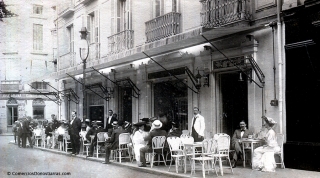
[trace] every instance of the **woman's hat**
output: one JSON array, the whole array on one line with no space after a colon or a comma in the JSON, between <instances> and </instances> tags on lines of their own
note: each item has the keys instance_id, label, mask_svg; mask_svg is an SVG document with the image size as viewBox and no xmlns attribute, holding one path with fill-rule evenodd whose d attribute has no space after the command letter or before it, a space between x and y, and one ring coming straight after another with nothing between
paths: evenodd
<instances>
[{"instance_id":1,"label":"woman's hat","mask_svg":"<svg viewBox=\"0 0 320 178\"><path fill-rule=\"evenodd\" d=\"M262 116L262 117L267 123L272 124L276 124L277 123L274 119L270 117Z\"/></svg>"},{"instance_id":2,"label":"woman's hat","mask_svg":"<svg viewBox=\"0 0 320 178\"><path fill-rule=\"evenodd\" d=\"M140 127L147 124L145 123L147 122L142 121L134 124L132 125L139 127Z\"/></svg>"},{"instance_id":3,"label":"woman's hat","mask_svg":"<svg viewBox=\"0 0 320 178\"><path fill-rule=\"evenodd\" d=\"M161 128L162 126L162 122L159 120L155 120L152 124L153 127L156 128Z\"/></svg>"},{"instance_id":4,"label":"woman's hat","mask_svg":"<svg viewBox=\"0 0 320 178\"><path fill-rule=\"evenodd\" d=\"M141 118L143 119L139 119L142 120L144 122L149 122L149 118Z\"/></svg>"},{"instance_id":5,"label":"woman's hat","mask_svg":"<svg viewBox=\"0 0 320 178\"><path fill-rule=\"evenodd\" d=\"M130 122L126 121L125 122L124 127L125 129L129 128L132 124Z\"/></svg>"}]
</instances>

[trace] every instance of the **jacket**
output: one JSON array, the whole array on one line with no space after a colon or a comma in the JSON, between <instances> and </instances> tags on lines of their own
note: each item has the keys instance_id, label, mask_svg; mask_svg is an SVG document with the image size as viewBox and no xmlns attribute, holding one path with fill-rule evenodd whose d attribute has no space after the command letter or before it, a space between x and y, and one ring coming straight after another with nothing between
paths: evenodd
<instances>
[{"instance_id":1,"label":"jacket","mask_svg":"<svg viewBox=\"0 0 320 178\"><path fill-rule=\"evenodd\" d=\"M117 129L113 130L113 131L110 138L106 141L107 145L108 148L113 149L117 149L119 145L119 135L123 133L129 133L122 127L118 127Z\"/></svg>"},{"instance_id":2,"label":"jacket","mask_svg":"<svg viewBox=\"0 0 320 178\"><path fill-rule=\"evenodd\" d=\"M192 120L191 124L193 124L195 117L197 117L197 118L193 126L195 130L199 135L204 136L205 126L205 124L204 117L199 114L197 114L194 118L193 116ZM192 133L191 130L190 133ZM192 125L191 127L192 130Z\"/></svg>"}]
</instances>

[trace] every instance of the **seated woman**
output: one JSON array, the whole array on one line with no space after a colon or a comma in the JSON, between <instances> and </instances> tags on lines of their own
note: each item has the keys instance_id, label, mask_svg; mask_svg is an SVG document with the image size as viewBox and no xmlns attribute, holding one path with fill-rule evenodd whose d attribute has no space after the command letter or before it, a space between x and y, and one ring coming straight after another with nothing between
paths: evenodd
<instances>
[{"instance_id":1,"label":"seated woman","mask_svg":"<svg viewBox=\"0 0 320 178\"><path fill-rule=\"evenodd\" d=\"M264 118L266 123L265 125L268 130L267 134L264 138L266 145L264 145L255 149L253 157L252 164L253 169L258 170L260 170L266 172L274 172L276 167L274 156L274 152L276 152L280 151L280 148L277 143L276 133L273 129L273 127L276 123L272 118L266 117L263 116L263 120Z\"/></svg>"},{"instance_id":2,"label":"seated woman","mask_svg":"<svg viewBox=\"0 0 320 178\"><path fill-rule=\"evenodd\" d=\"M144 137L148 135L148 133L145 129L146 122L142 121L132 125L136 126L136 127L140 129L138 131L137 129L134 133L133 131L132 142L134 146L134 151L135 157L138 163L140 159L140 148L145 147L147 143L148 142L144 140ZM138 164L139 166L139 163Z\"/></svg>"}]
</instances>

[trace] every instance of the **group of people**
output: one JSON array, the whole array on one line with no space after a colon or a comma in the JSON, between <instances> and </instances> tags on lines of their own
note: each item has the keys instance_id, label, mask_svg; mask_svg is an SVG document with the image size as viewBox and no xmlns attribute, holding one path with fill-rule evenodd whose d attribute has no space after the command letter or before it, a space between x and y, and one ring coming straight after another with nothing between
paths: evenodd
<instances>
[{"instance_id":1,"label":"group of people","mask_svg":"<svg viewBox=\"0 0 320 178\"><path fill-rule=\"evenodd\" d=\"M108 164L111 150L117 149L119 144L119 135L123 133L130 133L134 150L133 151L139 167L146 167L146 160L145 153L152 152L152 140L155 136L178 137L183 133L179 128L179 122L172 122L168 125L168 120L164 114L161 114L157 117L140 119L141 121L132 125L128 121L119 120L112 110L108 110L109 116L105 119L103 125L101 121L90 121L89 119L85 120L86 126L86 134L83 138L85 142L90 142L89 157L93 156L93 150L97 143L97 134L100 132L107 132L107 138L104 145L106 155L104 164ZM244 138L252 137L265 140L265 145L255 148L252 163L253 168L257 170L274 172L276 166L273 154L281 149L277 143L276 134L272 127L277 123L271 118L263 116L265 123L258 134L253 134L253 132L246 128L245 120L240 122L240 129L235 130L231 142L231 147L234 151L232 157L232 167L236 167L238 159L242 159L242 149L245 145L240 141ZM71 114L71 119L70 123L62 122L63 123L58 122L54 115L52 115L52 123L49 123L45 130L48 145L52 144L52 135L53 131L58 131L61 136L68 130L72 147L72 154L75 155L79 154L80 150L80 134L82 125L81 121L77 116L75 110ZM31 140L32 134L32 128L30 125L31 117L27 117L16 122L13 129L16 143L17 141L20 148L20 140L22 140L22 147L26 148L26 140L28 139L31 148L33 144ZM205 126L204 117L200 113L199 108L194 107L194 115L191 122L190 134L194 139L195 142L200 142L204 140Z\"/></svg>"},{"instance_id":2,"label":"group of people","mask_svg":"<svg viewBox=\"0 0 320 178\"><path fill-rule=\"evenodd\" d=\"M27 117L19 119L20 120L15 121L13 128L14 138L15 143L17 143L20 148L26 148L27 143L27 139L31 148L33 147L33 143L31 138L32 136L32 132L33 128L31 124L31 118L32 117L28 116Z\"/></svg>"},{"instance_id":3,"label":"group of people","mask_svg":"<svg viewBox=\"0 0 320 178\"><path fill-rule=\"evenodd\" d=\"M246 147L241 141L242 138L248 138L251 136L257 139L262 139L264 142L262 146L255 148L252 160L252 165L253 169L266 172L275 172L276 165L274 157L274 153L280 151L280 148L277 142L276 132L272 129L276 123L272 118L263 116L263 119L265 123L258 134L253 134L253 132L246 128L246 124L244 120L240 122L240 129L235 130L231 142L231 149L236 150L232 156L232 167L236 167L238 159L241 158L243 161L242 154L243 156L242 147Z\"/></svg>"}]
</instances>

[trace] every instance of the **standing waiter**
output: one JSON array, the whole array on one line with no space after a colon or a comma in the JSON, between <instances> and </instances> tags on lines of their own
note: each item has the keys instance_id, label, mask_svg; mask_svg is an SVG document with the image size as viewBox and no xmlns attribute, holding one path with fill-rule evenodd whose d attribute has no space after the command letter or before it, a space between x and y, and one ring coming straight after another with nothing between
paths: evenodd
<instances>
[{"instance_id":1,"label":"standing waiter","mask_svg":"<svg viewBox=\"0 0 320 178\"><path fill-rule=\"evenodd\" d=\"M77 117L76 116L76 111L73 111L71 116L72 118L71 122L70 120L70 125L69 130L70 138L72 146L72 155L78 155L80 151L80 137L79 133L81 130L81 120Z\"/></svg>"},{"instance_id":2,"label":"standing waiter","mask_svg":"<svg viewBox=\"0 0 320 178\"><path fill-rule=\"evenodd\" d=\"M200 112L198 107L194 107L194 117L192 118L191 133L192 137L194 138L194 142L200 142L204 140L205 123L204 118L201 114L200 116Z\"/></svg>"}]
</instances>

